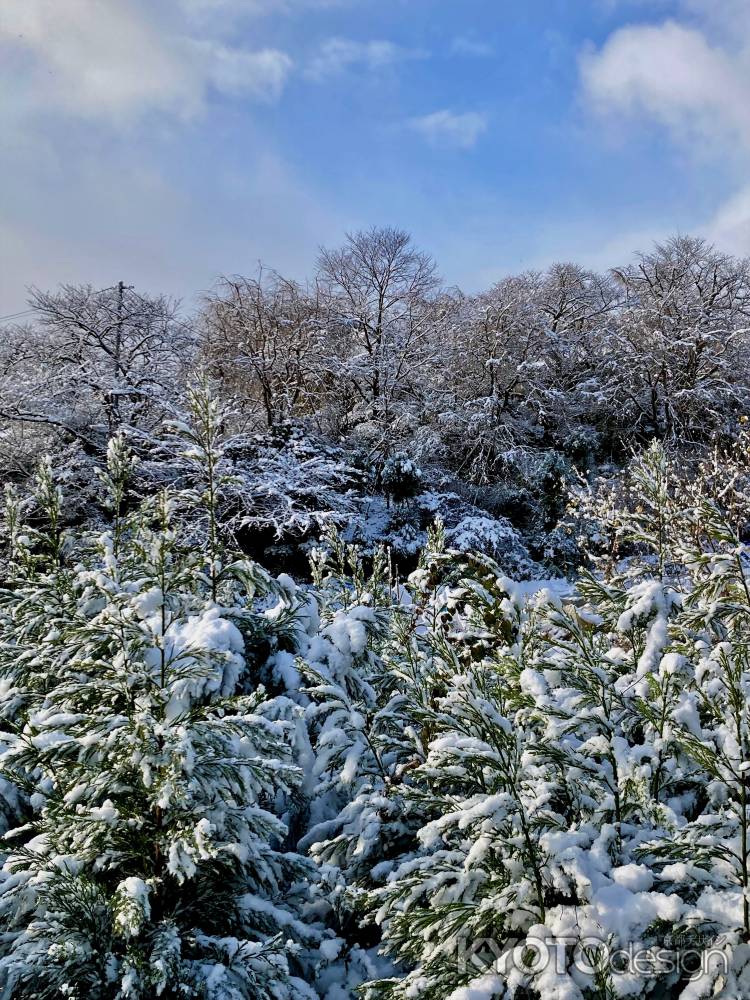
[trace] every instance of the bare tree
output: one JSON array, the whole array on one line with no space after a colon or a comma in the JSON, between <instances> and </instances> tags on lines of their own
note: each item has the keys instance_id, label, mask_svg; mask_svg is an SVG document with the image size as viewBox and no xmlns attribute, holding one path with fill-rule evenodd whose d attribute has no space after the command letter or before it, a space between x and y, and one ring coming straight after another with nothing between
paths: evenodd
<instances>
[{"instance_id":1,"label":"bare tree","mask_svg":"<svg viewBox=\"0 0 750 1000\"><path fill-rule=\"evenodd\" d=\"M21 363L23 378L6 379L0 398L0 416L6 420L55 428L79 440L92 451L124 425L150 430L163 416L165 403L178 392L180 379L192 357L192 338L186 326L178 320L175 303L163 297L142 296L121 283L111 288L96 291L90 286L63 286L59 292L49 293L33 290L30 303L36 311L36 324L15 334L34 356Z\"/></svg>"},{"instance_id":2,"label":"bare tree","mask_svg":"<svg viewBox=\"0 0 750 1000\"><path fill-rule=\"evenodd\" d=\"M251 422L256 422L259 412L267 426L272 427L290 418L313 414L320 408L324 377L321 364L325 338L324 319L316 286L306 289L274 272L260 268L255 279L238 276L222 277L204 302L201 353L211 371L236 398Z\"/></svg>"},{"instance_id":3,"label":"bare tree","mask_svg":"<svg viewBox=\"0 0 750 1000\"><path fill-rule=\"evenodd\" d=\"M700 440L720 430L731 417L746 411L750 398L750 264L718 252L703 239L679 237L657 246L651 253L639 255L636 264L613 272L624 290L626 300L610 345L610 406L619 406L628 432L674 439Z\"/></svg>"},{"instance_id":4,"label":"bare tree","mask_svg":"<svg viewBox=\"0 0 750 1000\"><path fill-rule=\"evenodd\" d=\"M399 229L384 227L349 234L343 247L334 250L322 249L318 261L320 282L327 295L335 346L340 354L344 375L354 394L351 418L354 424L360 418L380 420L386 426L392 417L392 404L397 397L418 391L419 381L429 363L429 327L432 314L432 298L439 284L433 259L413 246L410 235Z\"/></svg>"}]
</instances>

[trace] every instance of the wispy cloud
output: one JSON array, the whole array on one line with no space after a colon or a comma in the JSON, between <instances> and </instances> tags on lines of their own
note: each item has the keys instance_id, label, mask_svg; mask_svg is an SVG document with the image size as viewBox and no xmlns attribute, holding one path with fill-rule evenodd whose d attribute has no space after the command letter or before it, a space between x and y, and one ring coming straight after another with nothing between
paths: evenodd
<instances>
[{"instance_id":1,"label":"wispy cloud","mask_svg":"<svg viewBox=\"0 0 750 1000\"><path fill-rule=\"evenodd\" d=\"M451 50L454 54L476 58L485 58L494 55L494 47L488 42L465 36L458 36L451 41Z\"/></svg>"},{"instance_id":2,"label":"wispy cloud","mask_svg":"<svg viewBox=\"0 0 750 1000\"><path fill-rule=\"evenodd\" d=\"M337 75L351 68L358 66L373 71L389 66L401 61L426 57L426 53L422 50L406 48L385 40L373 40L362 42L340 37L326 39L309 62L306 73L311 79L320 80Z\"/></svg>"},{"instance_id":3,"label":"wispy cloud","mask_svg":"<svg viewBox=\"0 0 750 1000\"><path fill-rule=\"evenodd\" d=\"M468 149L474 146L480 137L488 128L487 116L479 112L471 112L455 113L447 108L426 115L410 119L408 123L409 127L435 146L450 147L462 149Z\"/></svg>"},{"instance_id":4,"label":"wispy cloud","mask_svg":"<svg viewBox=\"0 0 750 1000\"><path fill-rule=\"evenodd\" d=\"M742 256L750 254L750 185L745 185L728 198L718 207L713 216L703 227L703 235L727 251Z\"/></svg>"},{"instance_id":5,"label":"wispy cloud","mask_svg":"<svg viewBox=\"0 0 750 1000\"><path fill-rule=\"evenodd\" d=\"M215 26L218 18L231 21L235 21L249 18L276 15L280 14L285 15L347 6L356 0L176 0L179 6L193 21L209 26Z\"/></svg>"},{"instance_id":6,"label":"wispy cloud","mask_svg":"<svg viewBox=\"0 0 750 1000\"><path fill-rule=\"evenodd\" d=\"M267 101L277 101L281 96L294 62L285 52L275 49L265 49L257 51L248 51L208 42L203 48L207 58L207 71L210 82L219 91L230 96L247 97Z\"/></svg>"}]
</instances>

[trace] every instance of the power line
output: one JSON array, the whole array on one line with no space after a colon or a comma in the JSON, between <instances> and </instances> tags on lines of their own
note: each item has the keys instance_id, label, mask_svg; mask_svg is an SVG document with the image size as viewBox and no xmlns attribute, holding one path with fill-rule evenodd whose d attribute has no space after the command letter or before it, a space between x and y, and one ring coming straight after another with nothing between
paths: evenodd
<instances>
[{"instance_id":1,"label":"power line","mask_svg":"<svg viewBox=\"0 0 750 1000\"><path fill-rule=\"evenodd\" d=\"M37 308L27 308L27 309L10 314L0 316L0 322L16 319L37 312ZM123 282L119 282L118 284L104 288L98 290L98 293L117 290L121 296L125 290L132 290L136 286L126 286Z\"/></svg>"},{"instance_id":2,"label":"power line","mask_svg":"<svg viewBox=\"0 0 750 1000\"><path fill-rule=\"evenodd\" d=\"M28 309L0 316L0 323L33 314L39 311L35 308L28 308ZM117 283L119 284L103 288L98 290L98 293L109 291L117 291L121 297L122 293L127 290L132 290L136 287L132 285L124 285L124 283ZM172 318L171 322L176 325L192 331L194 330L194 324L183 321L176 318Z\"/></svg>"},{"instance_id":3,"label":"power line","mask_svg":"<svg viewBox=\"0 0 750 1000\"><path fill-rule=\"evenodd\" d=\"M0 322L13 319L19 318L23 316L28 315L36 311L31 308L11 314L0 316Z\"/></svg>"}]
</instances>

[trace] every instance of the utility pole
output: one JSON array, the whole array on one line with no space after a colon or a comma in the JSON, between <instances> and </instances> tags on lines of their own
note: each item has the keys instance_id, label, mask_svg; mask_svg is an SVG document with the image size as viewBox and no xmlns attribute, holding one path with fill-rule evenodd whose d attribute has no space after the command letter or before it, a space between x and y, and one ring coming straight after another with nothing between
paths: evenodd
<instances>
[{"instance_id":1,"label":"utility pole","mask_svg":"<svg viewBox=\"0 0 750 1000\"><path fill-rule=\"evenodd\" d=\"M110 436L119 428L121 421L119 402L120 377L122 373L122 338L124 319L124 292L133 288L135 286L127 286L121 279L116 286L116 308L115 341L113 353L113 385L110 397Z\"/></svg>"}]
</instances>

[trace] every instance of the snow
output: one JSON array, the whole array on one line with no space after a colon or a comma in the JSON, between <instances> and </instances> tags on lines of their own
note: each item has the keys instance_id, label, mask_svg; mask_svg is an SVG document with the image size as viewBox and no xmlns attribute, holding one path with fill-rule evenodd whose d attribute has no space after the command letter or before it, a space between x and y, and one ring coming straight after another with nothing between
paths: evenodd
<instances>
[{"instance_id":1,"label":"snow","mask_svg":"<svg viewBox=\"0 0 750 1000\"><path fill-rule=\"evenodd\" d=\"M151 917L150 896L151 888L144 880L138 877L131 876L119 883L115 893L117 904L115 926L119 933L128 937L132 937L138 934L142 926Z\"/></svg>"},{"instance_id":2,"label":"snow","mask_svg":"<svg viewBox=\"0 0 750 1000\"><path fill-rule=\"evenodd\" d=\"M0 921L8 939L0 955L0 983L36 982L63 995L77 976L100 976L98 944L76 914L89 898L113 936L106 989L133 998L161 995L175 984L206 996L347 999L368 979L391 978L393 997L511 1000L523 990L544 1000L579 1000L599 989L620 997L669 996L676 979L631 968L609 970L605 987L574 956L587 940L650 953L671 934L695 930L727 954L726 974L717 960L680 998L748 996L746 833L744 782L749 771L746 551L700 495L672 520L669 560L637 551L649 546L643 503L618 514L621 539L639 539L624 563L572 581L544 577L515 529L460 502L452 525L428 531L422 515L444 509L446 493L421 492L427 463L390 450L390 505L362 531L402 537L401 553L420 554L419 568L403 575L370 547L363 558L329 532L314 554L314 582L302 585L229 553L207 529L219 515L205 487L209 455L218 496L232 469L211 413L201 422L171 428L192 438L179 468L197 481L171 500L154 496L115 527L88 533L42 572L29 563L0 597L3 734L0 743L0 805L5 851L0 878ZM259 442L255 464L294 465L298 478L281 521L270 506L257 514L285 532L328 516L304 483L305 458L296 453L273 459ZM477 970L461 964L466 948L491 936L501 959ZM561 965L526 966L517 957L544 945L556 949ZM659 491L660 452L652 449L641 479ZM213 895L221 872L221 912L210 911L209 933L199 901ZM251 516L229 489L233 528L244 531ZM384 954L363 951L359 920ZM339 515L345 507L338 487L326 496ZM163 913L164 881L179 904ZM102 483L122 456L112 448ZM50 543L21 531L42 554ZM512 561L535 578L518 583ZM330 455L325 475L344 474ZM270 502L269 479L255 489Z\"/></svg>"},{"instance_id":3,"label":"snow","mask_svg":"<svg viewBox=\"0 0 750 1000\"><path fill-rule=\"evenodd\" d=\"M499 976L490 973L482 976L473 981L470 986L460 987L449 994L446 1000L496 1000L505 996L505 984ZM418 992L413 995L418 996Z\"/></svg>"},{"instance_id":4,"label":"snow","mask_svg":"<svg viewBox=\"0 0 750 1000\"><path fill-rule=\"evenodd\" d=\"M88 810L89 814L93 820L102 822L112 826L116 824L120 816L119 811L114 805L111 800L107 799L100 807L93 807Z\"/></svg>"},{"instance_id":5,"label":"snow","mask_svg":"<svg viewBox=\"0 0 750 1000\"><path fill-rule=\"evenodd\" d=\"M338 938L332 938L321 941L320 946L320 952L325 961L331 962L335 960L341 952L344 942Z\"/></svg>"},{"instance_id":6,"label":"snow","mask_svg":"<svg viewBox=\"0 0 750 1000\"><path fill-rule=\"evenodd\" d=\"M198 676L175 681L172 686L172 693L166 712L167 719L177 719L188 710L192 701L199 697L215 693L222 697L233 691L244 668L244 638L234 623L223 617L220 608L209 608L200 615L190 616L183 622L175 622L168 627L165 638L165 647L169 662L179 662L181 670L187 670L192 666L200 666L194 654L214 656L213 662L220 664L220 668ZM158 669L157 660L154 669Z\"/></svg>"},{"instance_id":7,"label":"snow","mask_svg":"<svg viewBox=\"0 0 750 1000\"><path fill-rule=\"evenodd\" d=\"M514 593L527 600L542 594L546 599L550 598L557 599L569 596L573 591L573 585L569 580L562 578L551 578L547 579L534 579L522 581L514 581Z\"/></svg>"}]
</instances>

